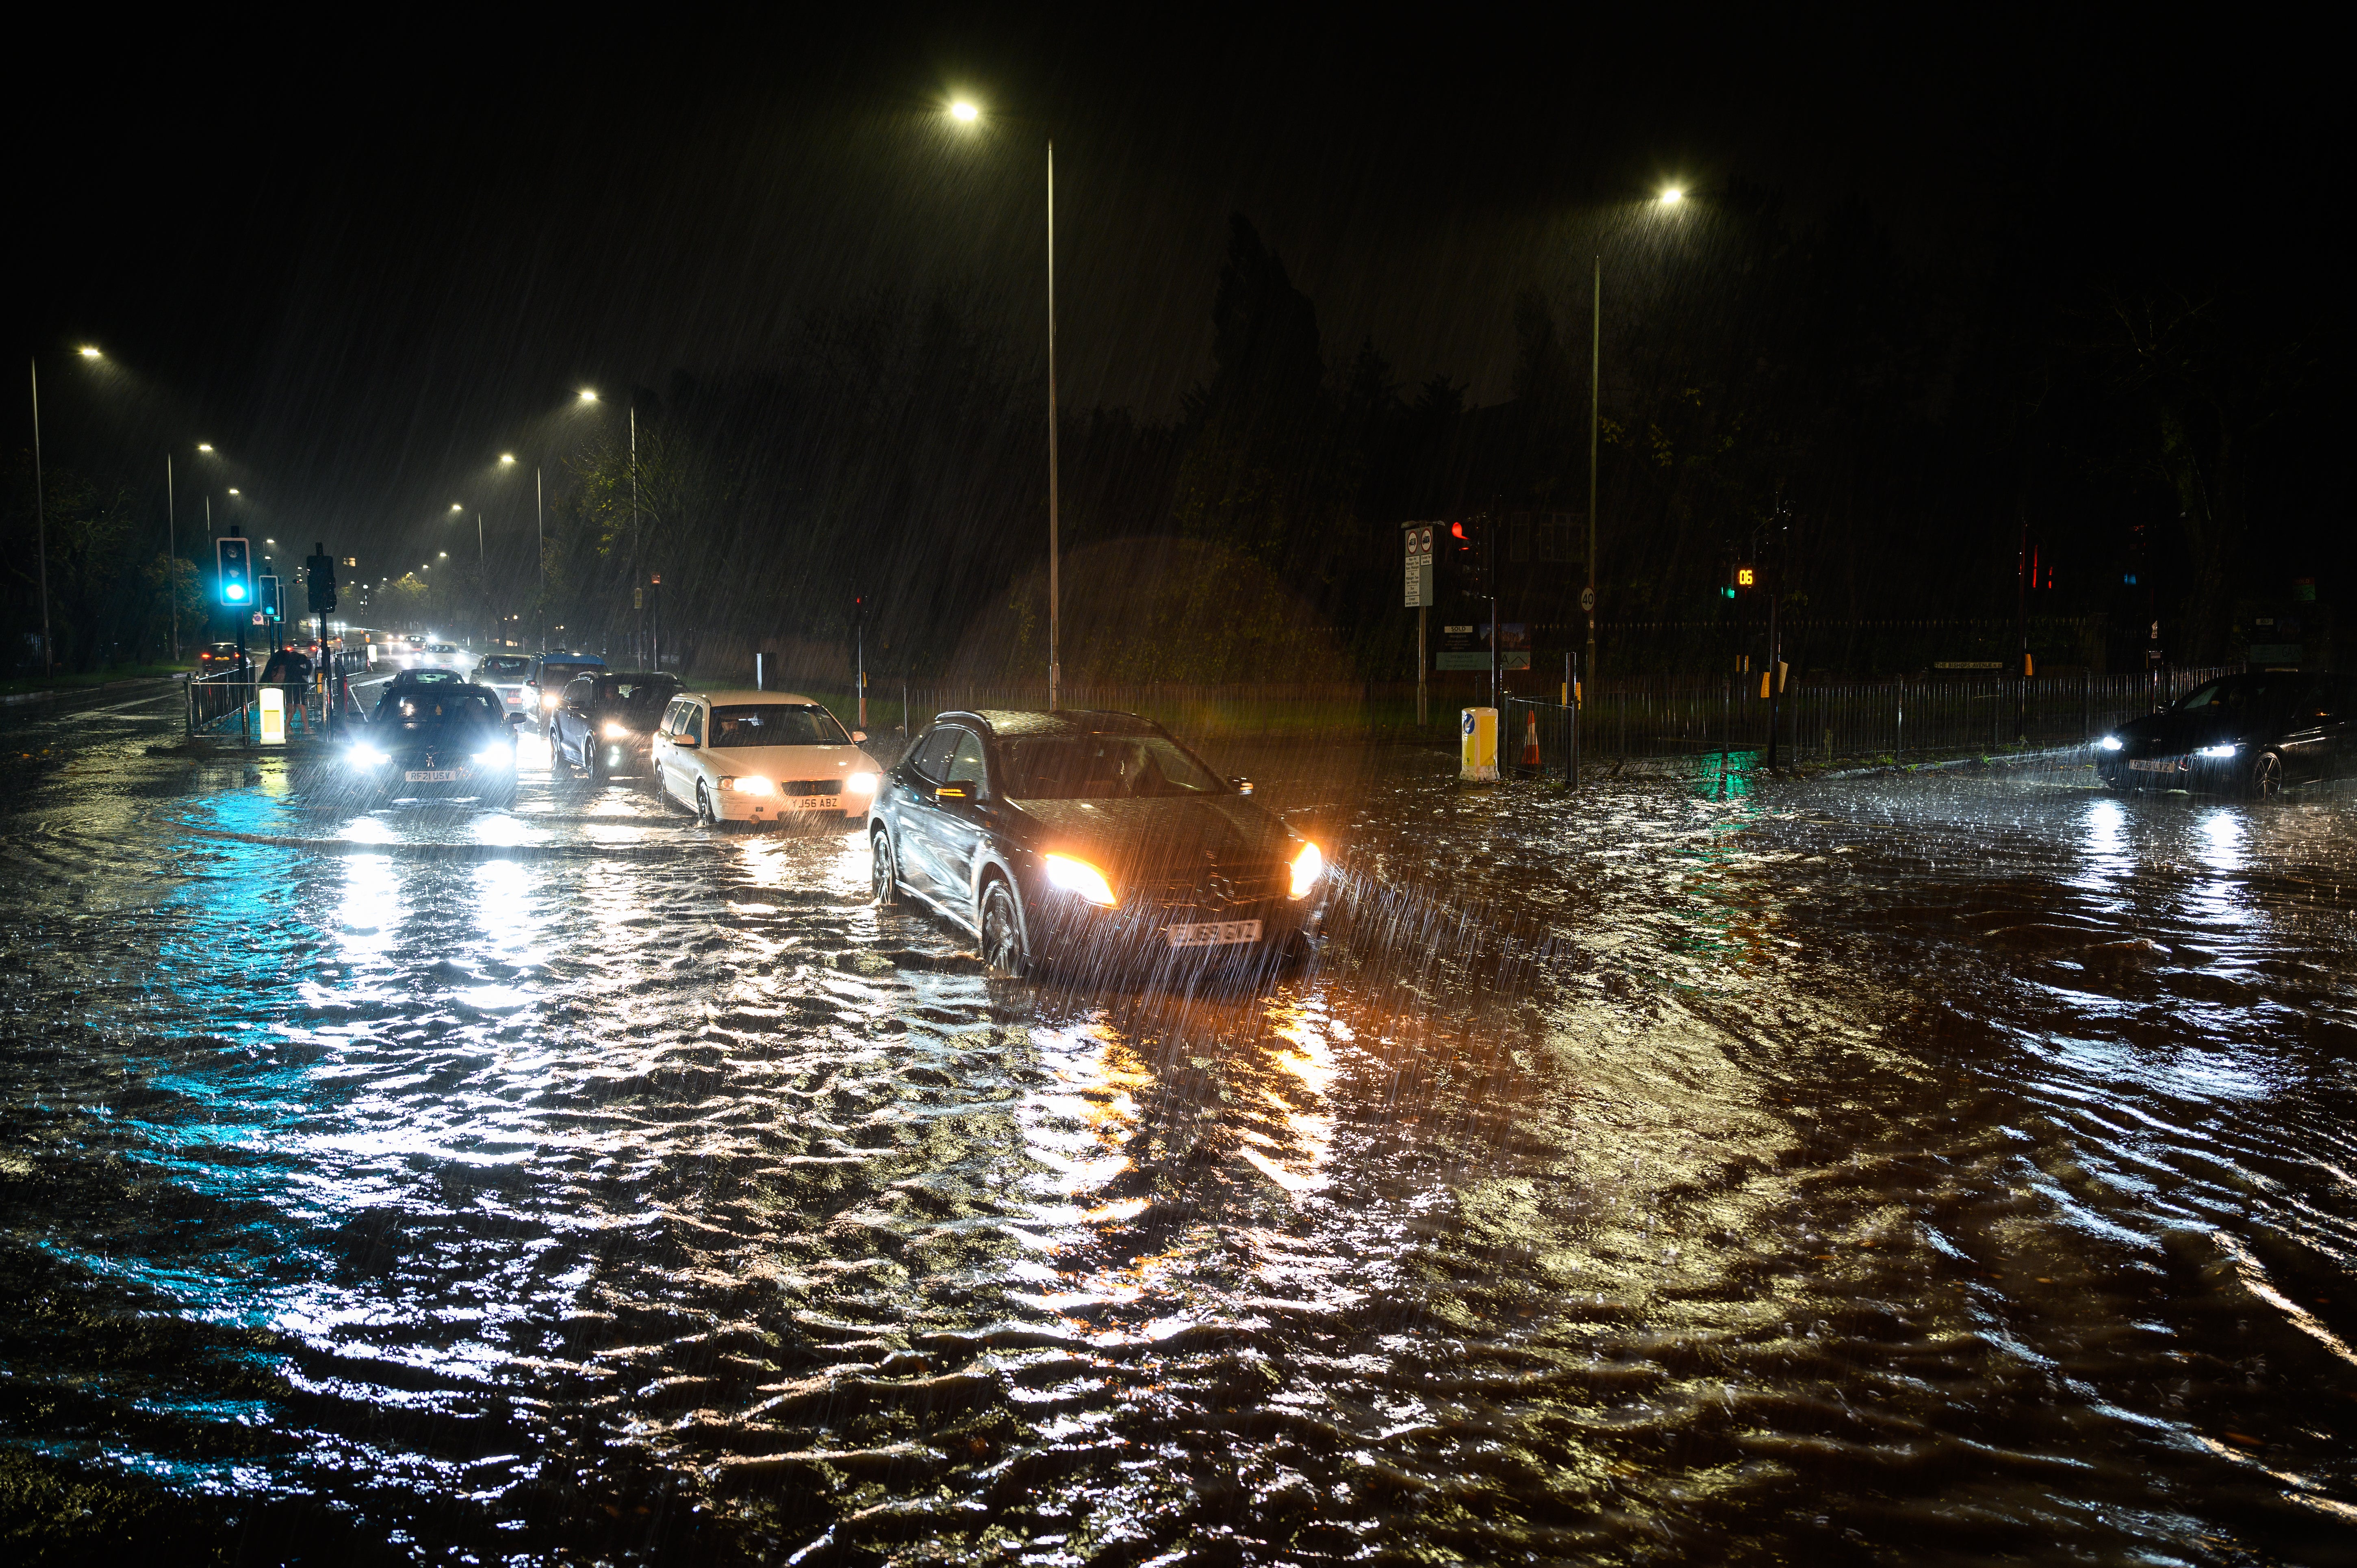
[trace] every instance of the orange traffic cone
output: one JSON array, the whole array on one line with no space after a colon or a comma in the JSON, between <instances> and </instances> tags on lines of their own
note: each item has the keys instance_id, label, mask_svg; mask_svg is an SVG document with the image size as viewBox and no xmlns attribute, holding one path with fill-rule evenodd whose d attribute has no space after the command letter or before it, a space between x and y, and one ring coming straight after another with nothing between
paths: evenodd
<instances>
[{"instance_id":1,"label":"orange traffic cone","mask_svg":"<svg viewBox=\"0 0 2357 1568\"><path fill-rule=\"evenodd\" d=\"M1521 766L1538 769L1542 765L1538 730L1536 726L1535 710L1531 710L1527 715L1526 734L1521 759Z\"/></svg>"}]
</instances>

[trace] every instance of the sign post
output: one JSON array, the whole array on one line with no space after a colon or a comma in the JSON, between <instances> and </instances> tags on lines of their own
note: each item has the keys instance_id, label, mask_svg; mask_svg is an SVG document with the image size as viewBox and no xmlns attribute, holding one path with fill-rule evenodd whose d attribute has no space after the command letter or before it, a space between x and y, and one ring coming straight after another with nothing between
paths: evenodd
<instances>
[{"instance_id":1,"label":"sign post","mask_svg":"<svg viewBox=\"0 0 2357 1568\"><path fill-rule=\"evenodd\" d=\"M1420 730L1428 721L1427 683L1429 661L1427 644L1428 611L1436 596L1434 546L1435 525L1428 522L1413 522L1404 525L1405 553L1404 590L1405 606L1417 610L1417 673L1415 722Z\"/></svg>"}]
</instances>

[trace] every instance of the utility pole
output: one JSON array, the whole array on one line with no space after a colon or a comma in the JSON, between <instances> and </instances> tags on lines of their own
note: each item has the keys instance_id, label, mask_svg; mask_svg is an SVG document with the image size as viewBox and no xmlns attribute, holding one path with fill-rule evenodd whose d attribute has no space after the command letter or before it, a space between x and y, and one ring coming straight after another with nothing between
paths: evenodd
<instances>
[{"instance_id":1,"label":"utility pole","mask_svg":"<svg viewBox=\"0 0 2357 1568\"><path fill-rule=\"evenodd\" d=\"M1047 139L1047 247L1049 438L1049 711L1060 708L1060 548L1058 422L1055 345L1053 140L1051 135Z\"/></svg>"},{"instance_id":2,"label":"utility pole","mask_svg":"<svg viewBox=\"0 0 2357 1568\"><path fill-rule=\"evenodd\" d=\"M2017 687L2017 745L2026 745L2027 714L2027 684L2030 669L2027 630L2026 593L2028 583L2028 529L2027 511L2020 512L2017 570L2017 618L2018 658L2014 672Z\"/></svg>"},{"instance_id":3,"label":"utility pole","mask_svg":"<svg viewBox=\"0 0 2357 1568\"><path fill-rule=\"evenodd\" d=\"M1591 683L1597 677L1598 536L1598 473L1600 392L1600 251L1595 255L1592 280L1591 366L1591 408L1588 474L1588 577L1587 596L1587 629L1585 679Z\"/></svg>"},{"instance_id":4,"label":"utility pole","mask_svg":"<svg viewBox=\"0 0 2357 1568\"><path fill-rule=\"evenodd\" d=\"M538 542L538 604L539 637L543 652L546 652L545 554L544 519L541 465L535 463L535 503L536 534Z\"/></svg>"},{"instance_id":5,"label":"utility pole","mask_svg":"<svg viewBox=\"0 0 2357 1568\"><path fill-rule=\"evenodd\" d=\"M54 665L46 567L46 510L38 416L38 357L27 357L31 381L32 416L42 624L42 641L45 678L52 672Z\"/></svg>"},{"instance_id":6,"label":"utility pole","mask_svg":"<svg viewBox=\"0 0 2357 1568\"><path fill-rule=\"evenodd\" d=\"M167 450L167 600L170 620L170 657L176 663L179 656L177 626L177 542L173 489L174 486L172 457Z\"/></svg>"},{"instance_id":7,"label":"utility pole","mask_svg":"<svg viewBox=\"0 0 2357 1568\"><path fill-rule=\"evenodd\" d=\"M636 447L635 398L633 392L630 411L630 460L631 489L631 578L634 587L634 662L644 658L644 632L643 595L639 584L641 564L639 482L639 468Z\"/></svg>"}]
</instances>

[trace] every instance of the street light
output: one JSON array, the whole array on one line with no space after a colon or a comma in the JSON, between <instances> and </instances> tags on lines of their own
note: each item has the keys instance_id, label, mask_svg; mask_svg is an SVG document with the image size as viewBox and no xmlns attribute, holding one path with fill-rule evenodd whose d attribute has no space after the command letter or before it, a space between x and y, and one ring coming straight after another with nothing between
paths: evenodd
<instances>
[{"instance_id":1,"label":"street light","mask_svg":"<svg viewBox=\"0 0 2357 1568\"><path fill-rule=\"evenodd\" d=\"M1049 708L1052 712L1060 706L1060 502L1055 339L1053 137L1046 137L1046 213L1048 317L1047 323L1049 490ZM975 126L981 120L980 109L968 100L952 101L947 112L959 125Z\"/></svg>"},{"instance_id":2,"label":"street light","mask_svg":"<svg viewBox=\"0 0 2357 1568\"><path fill-rule=\"evenodd\" d=\"M1591 410L1588 476L1588 584L1582 601L1587 622L1587 680L1592 683L1597 678L1598 544L1598 480L1600 393L1601 245L1594 255L1592 290L1591 366ZM1685 193L1682 187L1672 185L1661 190L1655 204L1662 209L1674 209L1684 202Z\"/></svg>"},{"instance_id":3,"label":"street light","mask_svg":"<svg viewBox=\"0 0 2357 1568\"><path fill-rule=\"evenodd\" d=\"M499 461L501 466L513 466L516 462L516 457L511 454L504 453L500 456Z\"/></svg>"},{"instance_id":4,"label":"street light","mask_svg":"<svg viewBox=\"0 0 2357 1568\"><path fill-rule=\"evenodd\" d=\"M578 401L585 403L594 403L599 401L598 394L592 389L582 389L577 395Z\"/></svg>"},{"instance_id":5,"label":"street light","mask_svg":"<svg viewBox=\"0 0 2357 1568\"><path fill-rule=\"evenodd\" d=\"M95 347L84 346L78 350L81 357L91 360L97 360L103 357L101 350Z\"/></svg>"}]
</instances>

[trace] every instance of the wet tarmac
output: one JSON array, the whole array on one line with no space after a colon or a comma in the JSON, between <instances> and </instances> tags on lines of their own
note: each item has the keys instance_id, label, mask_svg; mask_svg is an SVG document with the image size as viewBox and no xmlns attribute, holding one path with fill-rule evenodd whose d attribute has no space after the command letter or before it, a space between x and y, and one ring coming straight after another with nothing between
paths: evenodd
<instances>
[{"instance_id":1,"label":"wet tarmac","mask_svg":"<svg viewBox=\"0 0 2357 1568\"><path fill-rule=\"evenodd\" d=\"M533 746L513 812L405 805L354 815L312 769L145 757L177 715L166 705L0 716L0 893L11 905L0 983L0 1491L15 1537L63 1551L138 1540L171 1553L442 1562L2341 1562L2357 1560L2356 799L2325 792L2267 806L2103 796L2072 768L1760 781L1624 775L1585 791L1457 788L1439 751L1324 746L1230 747L1212 758L1336 853L1338 908L1318 961L1267 986L1168 990L997 983L938 918L873 908L858 836L709 834L633 788L550 780Z\"/></svg>"}]
</instances>

